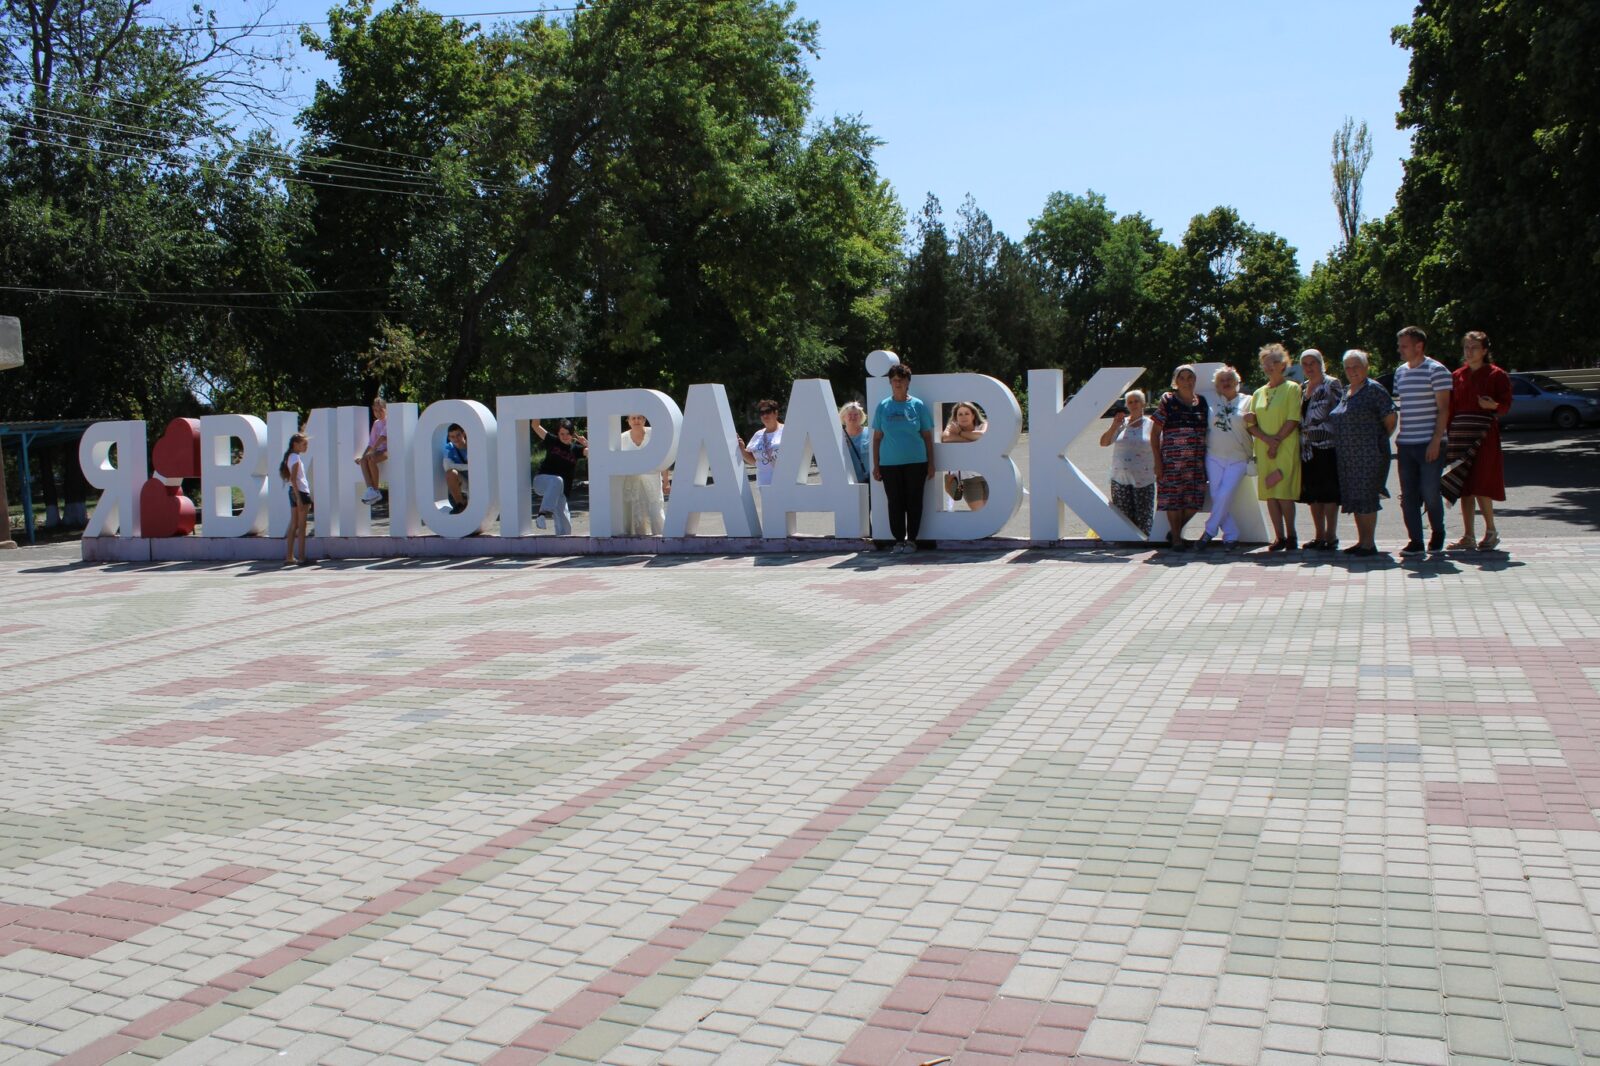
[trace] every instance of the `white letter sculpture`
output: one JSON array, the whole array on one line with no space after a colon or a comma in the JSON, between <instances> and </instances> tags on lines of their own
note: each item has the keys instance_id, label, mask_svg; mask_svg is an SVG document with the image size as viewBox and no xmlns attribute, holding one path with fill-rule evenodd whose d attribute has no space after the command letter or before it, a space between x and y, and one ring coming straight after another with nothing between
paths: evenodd
<instances>
[{"instance_id":1,"label":"white letter sculpture","mask_svg":"<svg viewBox=\"0 0 1600 1066\"><path fill-rule=\"evenodd\" d=\"M102 492L84 532L83 537L114 535L134 538L141 535L138 505L140 491L148 476L145 421L100 422L87 428L79 443L79 461L86 483ZM113 446L116 450L116 465L112 465L110 455Z\"/></svg>"},{"instance_id":2,"label":"white letter sculpture","mask_svg":"<svg viewBox=\"0 0 1600 1066\"><path fill-rule=\"evenodd\" d=\"M417 438L418 407L415 403L396 403L387 404L387 458L380 468L388 486L388 500L391 537L414 537L422 535L423 529L418 507L419 494L412 479L411 446Z\"/></svg>"},{"instance_id":3,"label":"white letter sculpture","mask_svg":"<svg viewBox=\"0 0 1600 1066\"><path fill-rule=\"evenodd\" d=\"M868 487L858 482L842 450L843 436L831 384L824 379L803 379L793 381L784 426L784 441L775 466L772 481L761 493L761 523L764 537L777 538L796 535L796 515L801 512L832 512L836 538L861 538L867 536ZM818 469L820 484L808 484L808 475L813 459Z\"/></svg>"},{"instance_id":4,"label":"white letter sculpture","mask_svg":"<svg viewBox=\"0 0 1600 1066\"><path fill-rule=\"evenodd\" d=\"M585 394L556 393L497 397L496 407L500 517L500 536L518 537L532 535L532 486L530 424L532 420L583 418Z\"/></svg>"},{"instance_id":5,"label":"white letter sculpture","mask_svg":"<svg viewBox=\"0 0 1600 1066\"><path fill-rule=\"evenodd\" d=\"M1104 494L1064 455L1069 445L1143 374L1142 368L1102 368L1063 409L1063 373L1059 370L1031 370L1028 377L1030 452L1030 536L1033 541L1051 541L1061 539L1065 508L1070 508L1106 541L1144 541L1142 532L1108 502Z\"/></svg>"},{"instance_id":6,"label":"white letter sculpture","mask_svg":"<svg viewBox=\"0 0 1600 1066\"><path fill-rule=\"evenodd\" d=\"M937 478L925 491L921 535L926 539L973 540L997 535L1016 512L1022 501L1021 476L1009 454L1020 438L1022 423L1021 409L1012 391L996 378L976 373L951 373L914 378L914 393L932 408L934 416L935 461L938 471L974 473L986 479L989 494L986 506L976 511L944 510L940 505L943 498L943 478ZM986 415L987 429L977 442L942 443L938 440L950 414L950 405L959 402L975 403Z\"/></svg>"},{"instance_id":7,"label":"white letter sculpture","mask_svg":"<svg viewBox=\"0 0 1600 1066\"><path fill-rule=\"evenodd\" d=\"M313 409L307 421L308 450L305 456L317 520L317 535L339 537L370 535L370 505L361 501L366 485L356 460L364 449L369 428L367 408L358 406Z\"/></svg>"},{"instance_id":8,"label":"white letter sculpture","mask_svg":"<svg viewBox=\"0 0 1600 1066\"><path fill-rule=\"evenodd\" d=\"M282 479L280 467L285 458L291 437L300 429L300 416L298 412L277 411L268 413L266 421L267 430L268 494L268 521L267 534L271 537L282 537L287 534L291 515L291 505L287 491L287 483ZM324 535L319 527L317 536Z\"/></svg>"},{"instance_id":9,"label":"white letter sculpture","mask_svg":"<svg viewBox=\"0 0 1600 1066\"><path fill-rule=\"evenodd\" d=\"M481 402L462 400L442 400L429 405L417 420L413 439L409 445L412 472L411 485L422 522L438 536L455 539L485 532L498 515L497 494L497 419ZM443 463L443 441L451 423L460 425L468 441L468 486L466 508L458 514L450 514L447 506L441 508L441 499L447 504Z\"/></svg>"},{"instance_id":10,"label":"white letter sculpture","mask_svg":"<svg viewBox=\"0 0 1600 1066\"><path fill-rule=\"evenodd\" d=\"M233 537L263 534L268 524L266 494L277 471L268 472L267 425L256 416L223 414L204 416L200 419L201 465L201 535L209 537ZM238 464L232 461L233 440L241 442L241 456ZM235 515L233 494L236 489L242 494L242 509Z\"/></svg>"},{"instance_id":11,"label":"white letter sculpture","mask_svg":"<svg viewBox=\"0 0 1600 1066\"><path fill-rule=\"evenodd\" d=\"M678 448L680 462L666 510L664 535L670 538L696 535L703 513L719 513L723 518L726 534L731 537L759 537L760 523L742 457L738 452L731 412L724 387L720 384L691 384L684 409L683 429Z\"/></svg>"},{"instance_id":12,"label":"white letter sculpture","mask_svg":"<svg viewBox=\"0 0 1600 1066\"><path fill-rule=\"evenodd\" d=\"M615 479L636 475L658 475L674 463L684 415L673 399L661 392L644 388L589 392L586 399L590 432L588 451L591 537L615 537L623 534L623 496ZM626 451L621 450L621 419L631 414L643 414L650 426L650 437L642 448Z\"/></svg>"}]
</instances>

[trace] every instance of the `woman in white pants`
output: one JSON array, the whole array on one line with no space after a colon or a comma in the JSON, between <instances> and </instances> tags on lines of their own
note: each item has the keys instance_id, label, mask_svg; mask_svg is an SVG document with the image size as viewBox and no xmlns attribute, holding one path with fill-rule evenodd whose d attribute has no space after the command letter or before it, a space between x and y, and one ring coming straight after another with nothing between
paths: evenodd
<instances>
[{"instance_id":1,"label":"woman in white pants","mask_svg":"<svg viewBox=\"0 0 1600 1066\"><path fill-rule=\"evenodd\" d=\"M1251 401L1240 394L1240 375L1233 367L1225 366L1214 373L1213 383L1220 399L1211 408L1207 439L1206 466L1212 510L1198 545L1202 550L1221 532L1227 551L1235 550L1239 536L1238 525L1232 514L1232 505L1236 489L1247 473L1254 448L1243 419Z\"/></svg>"}]
</instances>

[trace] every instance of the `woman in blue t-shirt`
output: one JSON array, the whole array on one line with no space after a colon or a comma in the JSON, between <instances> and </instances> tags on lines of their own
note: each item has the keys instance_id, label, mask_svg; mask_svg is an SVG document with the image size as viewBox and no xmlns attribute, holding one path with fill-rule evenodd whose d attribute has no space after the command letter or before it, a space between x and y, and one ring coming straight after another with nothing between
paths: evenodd
<instances>
[{"instance_id":1,"label":"woman in blue t-shirt","mask_svg":"<svg viewBox=\"0 0 1600 1066\"><path fill-rule=\"evenodd\" d=\"M893 551L908 552L916 550L926 484L935 477L933 450L933 419L930 409L919 399L909 394L911 371L901 362L890 368L888 375L892 395L878 403L872 419L872 477L883 484L889 510L889 523L894 542Z\"/></svg>"}]
</instances>

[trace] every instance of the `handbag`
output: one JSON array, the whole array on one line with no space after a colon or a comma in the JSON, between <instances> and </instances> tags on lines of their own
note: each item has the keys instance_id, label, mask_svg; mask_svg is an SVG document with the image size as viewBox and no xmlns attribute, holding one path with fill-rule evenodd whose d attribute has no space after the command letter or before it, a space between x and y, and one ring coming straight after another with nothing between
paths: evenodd
<instances>
[{"instance_id":1,"label":"handbag","mask_svg":"<svg viewBox=\"0 0 1600 1066\"><path fill-rule=\"evenodd\" d=\"M961 480L951 473L945 474L945 490L952 500L959 501L963 498L964 491Z\"/></svg>"}]
</instances>

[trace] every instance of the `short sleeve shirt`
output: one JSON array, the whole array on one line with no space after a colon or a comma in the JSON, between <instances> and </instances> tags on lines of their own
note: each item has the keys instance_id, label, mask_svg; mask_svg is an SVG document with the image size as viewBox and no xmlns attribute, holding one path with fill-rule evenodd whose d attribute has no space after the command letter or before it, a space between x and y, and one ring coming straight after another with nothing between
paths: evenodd
<instances>
[{"instance_id":1,"label":"short sleeve shirt","mask_svg":"<svg viewBox=\"0 0 1600 1066\"><path fill-rule=\"evenodd\" d=\"M1440 392L1448 394L1453 390L1453 381L1450 373L1442 364L1426 356L1416 369L1402 363L1394 373L1394 390L1399 412L1399 431L1396 439L1401 444L1430 443L1434 435L1439 414L1435 395Z\"/></svg>"},{"instance_id":2,"label":"short sleeve shirt","mask_svg":"<svg viewBox=\"0 0 1600 1066\"><path fill-rule=\"evenodd\" d=\"M568 444L562 443L556 431L547 432L543 440L546 452L538 471L540 475L553 475L561 477L565 492L570 495L578 461L584 455L584 447L575 440Z\"/></svg>"},{"instance_id":3,"label":"short sleeve shirt","mask_svg":"<svg viewBox=\"0 0 1600 1066\"><path fill-rule=\"evenodd\" d=\"M883 434L879 447L879 463L883 466L893 466L927 462L929 458L922 434L933 430L934 423L931 411L920 399L910 395L905 401L897 401L892 396L879 401L871 421L872 429Z\"/></svg>"},{"instance_id":4,"label":"short sleeve shirt","mask_svg":"<svg viewBox=\"0 0 1600 1066\"><path fill-rule=\"evenodd\" d=\"M748 450L755 456L757 468L757 486L771 485L783 434L783 428L781 424L774 430L763 429L752 436L748 442Z\"/></svg>"}]
</instances>

